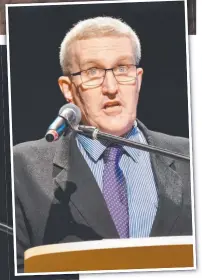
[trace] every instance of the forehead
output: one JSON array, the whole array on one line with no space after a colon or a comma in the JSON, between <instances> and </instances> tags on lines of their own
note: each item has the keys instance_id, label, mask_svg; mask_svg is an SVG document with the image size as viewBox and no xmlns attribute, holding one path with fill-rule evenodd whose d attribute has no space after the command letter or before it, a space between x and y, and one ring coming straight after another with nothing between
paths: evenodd
<instances>
[{"instance_id":1,"label":"forehead","mask_svg":"<svg viewBox=\"0 0 202 280\"><path fill-rule=\"evenodd\" d=\"M86 65L86 64L96 62L109 65L110 63L114 63L119 60L125 60L131 63L134 59L134 53L132 45L130 38L126 37L119 37L111 36L109 37L91 38L83 40L79 40L75 41L72 45L72 55L73 61L71 62L81 65Z\"/></svg>"}]
</instances>

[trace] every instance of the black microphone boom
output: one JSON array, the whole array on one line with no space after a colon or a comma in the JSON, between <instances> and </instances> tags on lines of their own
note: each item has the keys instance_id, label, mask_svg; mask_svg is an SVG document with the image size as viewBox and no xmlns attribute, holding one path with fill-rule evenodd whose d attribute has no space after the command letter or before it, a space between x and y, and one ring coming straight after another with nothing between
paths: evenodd
<instances>
[{"instance_id":1,"label":"black microphone boom","mask_svg":"<svg viewBox=\"0 0 202 280\"><path fill-rule=\"evenodd\" d=\"M64 105L60 110L58 116L52 123L49 127L45 136L46 140L49 142L55 141L59 139L60 136L64 134L69 127L71 128L75 128L79 123L81 120L81 113L79 108L75 105L71 103Z\"/></svg>"},{"instance_id":2,"label":"black microphone boom","mask_svg":"<svg viewBox=\"0 0 202 280\"><path fill-rule=\"evenodd\" d=\"M90 126L79 125L77 131L77 133L82 134L93 139L102 139L110 141L121 145L125 145L134 148L149 152L151 152L172 158L181 160L190 162L190 157L187 155L185 155L174 152L154 146L144 144L132 141L128 139L127 139L99 131L97 128Z\"/></svg>"}]
</instances>

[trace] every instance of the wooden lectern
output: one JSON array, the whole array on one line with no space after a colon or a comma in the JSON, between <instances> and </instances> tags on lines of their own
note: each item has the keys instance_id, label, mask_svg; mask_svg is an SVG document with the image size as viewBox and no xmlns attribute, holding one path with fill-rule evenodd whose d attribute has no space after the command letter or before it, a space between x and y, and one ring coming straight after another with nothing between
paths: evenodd
<instances>
[{"instance_id":1,"label":"wooden lectern","mask_svg":"<svg viewBox=\"0 0 202 280\"><path fill-rule=\"evenodd\" d=\"M193 249L193 236L185 236L183 237L156 237L132 239L110 239L95 241L90 241L49 245L35 247L30 249L25 252L25 273L29 273L80 272L93 271L134 270L147 269L151 270L156 269L168 269L172 268L181 269L188 268L192 269L195 267L195 263Z\"/></svg>"}]
</instances>

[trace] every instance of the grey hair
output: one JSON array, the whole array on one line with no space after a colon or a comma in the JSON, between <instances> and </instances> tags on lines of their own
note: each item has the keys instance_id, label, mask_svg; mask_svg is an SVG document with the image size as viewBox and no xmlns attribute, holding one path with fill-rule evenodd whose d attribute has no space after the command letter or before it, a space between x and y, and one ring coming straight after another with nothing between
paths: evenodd
<instances>
[{"instance_id":1,"label":"grey hair","mask_svg":"<svg viewBox=\"0 0 202 280\"><path fill-rule=\"evenodd\" d=\"M140 62L141 56L141 46L140 41L135 31L127 24L120 19L109 17L96 17L85 20L79 21L73 28L68 31L63 40L60 47L60 63L62 70L64 74L69 74L69 69L71 65L70 56L71 58L70 51L72 43L78 40L86 39L91 38L109 36L122 36L130 38L131 40L134 51L134 55L137 66Z\"/></svg>"}]
</instances>

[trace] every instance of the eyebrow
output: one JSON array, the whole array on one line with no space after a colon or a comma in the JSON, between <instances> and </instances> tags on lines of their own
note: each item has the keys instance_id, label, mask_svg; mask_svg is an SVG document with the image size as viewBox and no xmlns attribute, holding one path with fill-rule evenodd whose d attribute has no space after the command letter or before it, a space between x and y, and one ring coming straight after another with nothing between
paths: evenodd
<instances>
[{"instance_id":1,"label":"eyebrow","mask_svg":"<svg viewBox=\"0 0 202 280\"><path fill-rule=\"evenodd\" d=\"M102 65L103 67L103 61L100 60L96 58L94 59L90 58L92 59L87 60L89 59L84 60L81 64L80 62L80 66L81 68L84 67L88 67L85 65L93 64L97 64L101 66ZM134 61L134 57L131 55L123 55L125 56L120 56L115 60L115 64L117 64L119 62L126 60L130 60Z\"/></svg>"}]
</instances>

